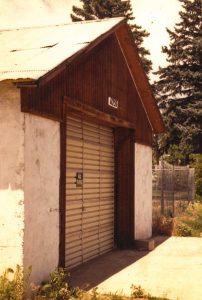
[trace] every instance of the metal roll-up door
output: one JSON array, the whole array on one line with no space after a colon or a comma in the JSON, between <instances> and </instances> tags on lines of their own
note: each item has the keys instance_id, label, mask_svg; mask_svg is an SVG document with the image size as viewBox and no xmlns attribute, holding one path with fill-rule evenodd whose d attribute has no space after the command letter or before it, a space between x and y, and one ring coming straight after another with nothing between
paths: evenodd
<instances>
[{"instance_id":1,"label":"metal roll-up door","mask_svg":"<svg viewBox=\"0 0 202 300\"><path fill-rule=\"evenodd\" d=\"M67 133L66 164L67 171L66 180L66 210L65 261L66 267L71 268L113 249L114 243L114 142L113 129L99 125L90 123L85 121L80 118L67 117Z\"/></svg>"}]
</instances>

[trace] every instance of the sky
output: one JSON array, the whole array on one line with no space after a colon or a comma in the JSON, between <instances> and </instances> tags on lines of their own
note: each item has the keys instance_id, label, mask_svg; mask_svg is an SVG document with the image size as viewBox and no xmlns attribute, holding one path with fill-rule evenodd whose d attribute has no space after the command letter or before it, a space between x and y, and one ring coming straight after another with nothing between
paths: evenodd
<instances>
[{"instance_id":1,"label":"sky","mask_svg":"<svg viewBox=\"0 0 202 300\"><path fill-rule=\"evenodd\" d=\"M150 50L151 55L151 59L153 63L153 71L157 70L159 66L164 66L166 63L166 56L161 51L161 47L169 44L169 37L166 28L173 29L174 25L179 21L179 12L181 5L178 0L131 0L136 24L140 25L150 33L150 36L146 38L144 44L146 48ZM79 0L4 0L0 0L0 29L4 29L33 26L38 25L65 23L71 22L70 13L73 5L79 6L80 4Z\"/></svg>"}]
</instances>

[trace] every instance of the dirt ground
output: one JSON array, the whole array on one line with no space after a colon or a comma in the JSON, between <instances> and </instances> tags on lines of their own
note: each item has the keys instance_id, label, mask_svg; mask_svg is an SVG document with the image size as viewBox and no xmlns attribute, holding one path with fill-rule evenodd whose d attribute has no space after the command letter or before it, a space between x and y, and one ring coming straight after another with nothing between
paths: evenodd
<instances>
[{"instance_id":1,"label":"dirt ground","mask_svg":"<svg viewBox=\"0 0 202 300\"><path fill-rule=\"evenodd\" d=\"M155 237L156 247L152 252L129 250L115 250L91 261L71 271L71 280L73 285L88 289L97 286L99 292L115 292L130 295L132 285L140 286L146 291L155 296L165 296L172 300L202 300L202 238L186 237L173 237L167 238Z\"/></svg>"}]
</instances>

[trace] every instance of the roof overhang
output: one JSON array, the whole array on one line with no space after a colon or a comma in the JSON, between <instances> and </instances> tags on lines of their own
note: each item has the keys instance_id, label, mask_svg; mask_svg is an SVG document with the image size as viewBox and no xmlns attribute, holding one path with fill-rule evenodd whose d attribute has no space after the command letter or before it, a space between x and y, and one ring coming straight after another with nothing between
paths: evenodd
<instances>
[{"instance_id":1,"label":"roof overhang","mask_svg":"<svg viewBox=\"0 0 202 300\"><path fill-rule=\"evenodd\" d=\"M116 22L112 23L108 30L105 31L96 38L92 40L88 43L83 43L81 48L77 51L64 60L55 67L48 71L42 76L36 79L24 78L13 80L15 84L19 87L34 87L43 85L48 82L57 75L64 70L82 56L86 54L108 37L112 34L115 35L130 73L137 91L149 123L154 134L162 133L166 130L156 101L154 97L147 77L144 71L141 61L139 57L137 48L134 42L133 36L129 26L125 18L117 18Z\"/></svg>"},{"instance_id":2,"label":"roof overhang","mask_svg":"<svg viewBox=\"0 0 202 300\"><path fill-rule=\"evenodd\" d=\"M126 24L126 22L125 18L121 18L121 21L115 25L109 30L91 42L90 42L84 47L80 50L75 53L60 64L46 73L45 75L36 80L31 80L29 81L33 83L32 84L40 86L46 83L56 76L61 72L69 65L74 62L78 59L83 55L86 54L99 44L109 36L115 32L121 25ZM28 82L26 81L19 81L17 86L24 86L28 84Z\"/></svg>"},{"instance_id":3,"label":"roof overhang","mask_svg":"<svg viewBox=\"0 0 202 300\"><path fill-rule=\"evenodd\" d=\"M90 51L97 45L105 39L112 34L115 34L119 44L127 65L135 86L151 127L154 134L157 134L165 132L165 126L154 96L148 79L144 71L138 52L136 45L135 45L131 31L125 19L124 19L113 27L107 32L100 36L85 47L76 53L61 64L46 74L34 84L42 85L47 82L54 77L59 73L66 68L66 66L72 63L82 55L86 54Z\"/></svg>"}]
</instances>

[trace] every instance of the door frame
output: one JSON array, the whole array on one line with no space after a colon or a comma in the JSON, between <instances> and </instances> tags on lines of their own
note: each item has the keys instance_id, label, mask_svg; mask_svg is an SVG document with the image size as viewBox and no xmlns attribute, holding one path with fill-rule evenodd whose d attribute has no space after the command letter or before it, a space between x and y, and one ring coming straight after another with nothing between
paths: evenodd
<instances>
[{"instance_id":1,"label":"door frame","mask_svg":"<svg viewBox=\"0 0 202 300\"><path fill-rule=\"evenodd\" d=\"M100 119L97 115L95 117L89 116L88 111L86 115L79 110L75 112L76 109L68 108L67 101L67 97L64 97L63 106L63 120L60 124L60 165L59 210L59 267L65 267L65 237L66 207L66 121L67 113L82 117L93 123L97 123L114 128L114 139L115 161L114 174L115 174L114 197L114 242L116 247L121 248L130 248L133 246L134 238L134 202L135 198L134 189L134 153L135 133L134 128L130 128L131 124L120 122L120 120L116 120L116 124L110 124L110 122L103 122L103 118ZM117 127L119 123L123 127ZM103 117L102 112L101 115Z\"/></svg>"},{"instance_id":2,"label":"door frame","mask_svg":"<svg viewBox=\"0 0 202 300\"><path fill-rule=\"evenodd\" d=\"M115 140L115 219L115 238L116 244L118 248L129 248L133 247L134 241L134 228L135 224L134 215L134 200L135 202L134 183L135 178L134 175L134 168L135 170L134 159L135 148L134 139L135 133L133 129L130 129L121 127L119 128L115 128L114 132Z\"/></svg>"}]
</instances>

